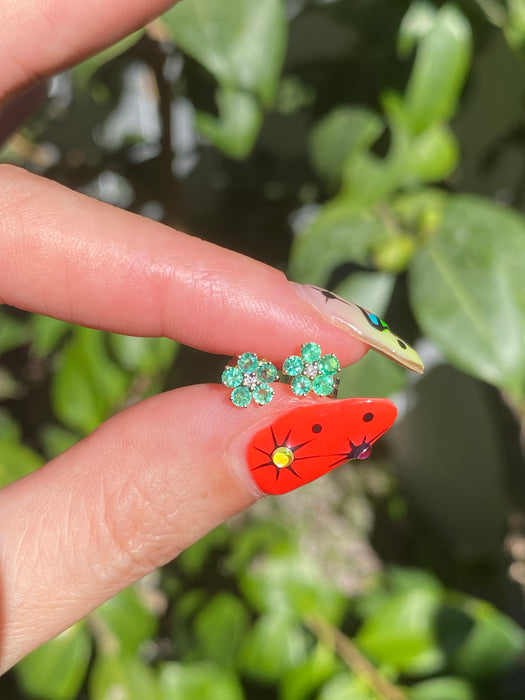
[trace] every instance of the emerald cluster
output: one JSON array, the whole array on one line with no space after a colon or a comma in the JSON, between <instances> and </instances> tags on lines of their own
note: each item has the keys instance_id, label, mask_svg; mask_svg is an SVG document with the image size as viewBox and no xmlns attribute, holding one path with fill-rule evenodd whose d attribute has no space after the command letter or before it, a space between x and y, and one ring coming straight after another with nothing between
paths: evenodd
<instances>
[{"instance_id":1,"label":"emerald cluster","mask_svg":"<svg viewBox=\"0 0 525 700\"><path fill-rule=\"evenodd\" d=\"M278 379L278 371L270 361L259 359L255 353L246 352L238 356L236 365L230 365L225 368L222 374L222 383L227 387L232 389L230 398L236 407L246 407L252 400L259 405L268 404L273 399L274 391L270 384Z\"/></svg>"},{"instance_id":2,"label":"emerald cluster","mask_svg":"<svg viewBox=\"0 0 525 700\"><path fill-rule=\"evenodd\" d=\"M340 369L340 364L336 356L332 354L322 355L321 348L317 343L309 342L301 346L300 356L296 355L288 356L283 365L283 374L288 376L292 392L298 396L305 396L311 391L320 396L329 396L337 386L337 374Z\"/></svg>"}]
</instances>

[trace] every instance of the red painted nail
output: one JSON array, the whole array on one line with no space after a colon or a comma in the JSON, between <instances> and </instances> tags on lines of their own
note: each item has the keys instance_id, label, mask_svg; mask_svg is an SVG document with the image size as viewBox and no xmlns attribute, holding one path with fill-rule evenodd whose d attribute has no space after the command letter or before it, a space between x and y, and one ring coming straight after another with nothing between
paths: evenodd
<instances>
[{"instance_id":1,"label":"red painted nail","mask_svg":"<svg viewBox=\"0 0 525 700\"><path fill-rule=\"evenodd\" d=\"M351 459L365 459L370 455L372 444L390 428L396 418L397 410L394 404L386 399L375 399L359 398L332 401L298 407L281 416L254 436L248 447L248 464L255 482L262 491L268 494L284 494L314 480Z\"/></svg>"}]
</instances>

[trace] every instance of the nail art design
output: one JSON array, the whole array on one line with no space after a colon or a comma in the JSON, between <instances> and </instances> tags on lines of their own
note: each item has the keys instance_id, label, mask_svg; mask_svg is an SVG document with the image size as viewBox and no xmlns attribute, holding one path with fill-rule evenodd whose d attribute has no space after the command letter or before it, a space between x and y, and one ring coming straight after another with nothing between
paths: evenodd
<instances>
[{"instance_id":1,"label":"nail art design","mask_svg":"<svg viewBox=\"0 0 525 700\"><path fill-rule=\"evenodd\" d=\"M381 319L370 311L348 301L329 291L313 285L302 285L291 283L303 299L306 299L323 313L330 316L330 321L341 326L352 335L370 346L378 352L395 361L399 364L421 374L424 370L423 362L414 349L392 332L387 324Z\"/></svg>"},{"instance_id":2,"label":"nail art design","mask_svg":"<svg viewBox=\"0 0 525 700\"><path fill-rule=\"evenodd\" d=\"M372 444L392 426L397 414L396 406L387 399L357 398L319 403L298 407L279 417L273 423L256 434L249 445L247 454L249 469L258 487L267 494L283 494L312 481L349 460L356 459L365 459L370 456Z\"/></svg>"}]
</instances>

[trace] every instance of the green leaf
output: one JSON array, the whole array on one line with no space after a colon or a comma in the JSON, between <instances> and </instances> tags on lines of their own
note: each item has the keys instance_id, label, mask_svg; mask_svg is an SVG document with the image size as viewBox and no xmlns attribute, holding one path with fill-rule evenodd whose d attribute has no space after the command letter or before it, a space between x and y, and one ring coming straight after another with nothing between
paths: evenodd
<instances>
[{"instance_id":1,"label":"green leaf","mask_svg":"<svg viewBox=\"0 0 525 700\"><path fill-rule=\"evenodd\" d=\"M506 208L476 197L459 196L450 199L444 207L434 235L415 257L410 272L410 295L415 315L423 330L436 344L451 363L466 372L506 390L517 400L525 397L525 286L523 282L525 271L525 220L518 214Z\"/></svg>"},{"instance_id":2,"label":"green leaf","mask_svg":"<svg viewBox=\"0 0 525 700\"><path fill-rule=\"evenodd\" d=\"M459 163L459 149L456 137L448 126L443 124L436 124L426 129L415 137L412 142L410 151L407 158L407 176L404 184L427 182L436 182L444 179L453 173Z\"/></svg>"},{"instance_id":3,"label":"green leaf","mask_svg":"<svg viewBox=\"0 0 525 700\"><path fill-rule=\"evenodd\" d=\"M476 695L474 690L468 682L460 678L446 677L442 677L421 682L411 687L408 696L409 700L476 700Z\"/></svg>"},{"instance_id":4,"label":"green leaf","mask_svg":"<svg viewBox=\"0 0 525 700\"><path fill-rule=\"evenodd\" d=\"M178 347L177 343L167 338L159 338L139 337L116 334L110 334L109 339L110 345L120 364L127 370L147 374L159 373L169 369L175 358Z\"/></svg>"},{"instance_id":5,"label":"green leaf","mask_svg":"<svg viewBox=\"0 0 525 700\"><path fill-rule=\"evenodd\" d=\"M163 697L155 674L151 668L141 661L133 657L114 655L97 657L90 674L90 700L111 700L117 697L121 700L159 700Z\"/></svg>"},{"instance_id":6,"label":"green leaf","mask_svg":"<svg viewBox=\"0 0 525 700\"><path fill-rule=\"evenodd\" d=\"M265 558L264 560L256 562L241 578L241 587L245 595L258 610L282 614L300 620L314 611L333 624L339 623L347 605L347 599L323 573L312 558L298 554L283 554Z\"/></svg>"},{"instance_id":7,"label":"green leaf","mask_svg":"<svg viewBox=\"0 0 525 700\"><path fill-rule=\"evenodd\" d=\"M313 691L320 687L324 682L333 677L336 670L340 665L333 649L328 647L324 643L319 642L303 663L297 666L284 675L280 684L281 700L306 700L312 697Z\"/></svg>"},{"instance_id":8,"label":"green leaf","mask_svg":"<svg viewBox=\"0 0 525 700\"><path fill-rule=\"evenodd\" d=\"M225 562L225 569L230 573L238 575L244 572L253 559L262 554L292 553L297 551L297 541L293 531L282 524L274 521L263 521L250 522L250 526L239 532L231 544L231 551Z\"/></svg>"},{"instance_id":9,"label":"green leaf","mask_svg":"<svg viewBox=\"0 0 525 700\"><path fill-rule=\"evenodd\" d=\"M436 7L431 3L424 0L414 0L403 18L399 29L398 44L398 51L401 57L406 58L415 47L418 41L424 38L430 31L434 25L436 17L437 11Z\"/></svg>"},{"instance_id":10,"label":"green leaf","mask_svg":"<svg viewBox=\"0 0 525 700\"><path fill-rule=\"evenodd\" d=\"M54 378L51 391L53 408L56 416L68 427L86 433L90 432L111 415L118 405L124 402L126 391L129 381L124 372L109 359L104 342L105 335L100 331L77 327L71 340L66 345L61 354L57 372Z\"/></svg>"},{"instance_id":11,"label":"green leaf","mask_svg":"<svg viewBox=\"0 0 525 700\"><path fill-rule=\"evenodd\" d=\"M214 661L223 668L231 667L235 665L242 638L247 630L249 619L248 611L239 598L226 592L216 594L197 617L195 621L195 632L206 657Z\"/></svg>"},{"instance_id":12,"label":"green leaf","mask_svg":"<svg viewBox=\"0 0 525 700\"><path fill-rule=\"evenodd\" d=\"M333 678L329 683L325 685L320 693L317 697L317 700L379 700L378 696L355 675L348 672L343 672ZM445 698L440 699L445 700Z\"/></svg>"},{"instance_id":13,"label":"green leaf","mask_svg":"<svg viewBox=\"0 0 525 700\"><path fill-rule=\"evenodd\" d=\"M389 239L390 234L383 222L367 211L357 212L355 207L342 202L335 202L324 206L318 216L307 230L296 237L291 248L289 276L296 281L326 286L334 269L348 262L353 262L365 266L372 265L375 252L381 244Z\"/></svg>"},{"instance_id":14,"label":"green leaf","mask_svg":"<svg viewBox=\"0 0 525 700\"><path fill-rule=\"evenodd\" d=\"M160 669L159 680L161 688L161 700L244 700L244 695L241 687L235 675L211 663L205 662L196 664L165 663Z\"/></svg>"},{"instance_id":15,"label":"green leaf","mask_svg":"<svg viewBox=\"0 0 525 700\"><path fill-rule=\"evenodd\" d=\"M140 29L109 47L89 58L76 66L73 70L73 83L76 90L80 93L84 92L88 87L96 71L106 63L123 53L136 43L144 34L145 29Z\"/></svg>"},{"instance_id":16,"label":"green leaf","mask_svg":"<svg viewBox=\"0 0 525 700\"><path fill-rule=\"evenodd\" d=\"M404 110L414 133L418 133L433 125L449 120L455 111L457 103L471 60L471 31L467 20L457 7L446 4L437 12L434 25L421 39L417 52L416 59L407 88L404 103Z\"/></svg>"},{"instance_id":17,"label":"green leaf","mask_svg":"<svg viewBox=\"0 0 525 700\"><path fill-rule=\"evenodd\" d=\"M355 272L346 277L334 290L334 292L345 299L371 310L383 318L390 302L396 279L394 275L387 272L379 272Z\"/></svg>"},{"instance_id":18,"label":"green leaf","mask_svg":"<svg viewBox=\"0 0 525 700\"><path fill-rule=\"evenodd\" d=\"M271 105L277 88L286 45L287 22L282 0L265 0L264 4L257 0L215 0L211 3L206 0L193 0L179 3L164 15L163 19L173 40L186 52L206 67L223 88L251 92L266 106Z\"/></svg>"},{"instance_id":19,"label":"green leaf","mask_svg":"<svg viewBox=\"0 0 525 700\"><path fill-rule=\"evenodd\" d=\"M231 537L228 529L225 525L221 525L205 535L180 554L177 560L178 564L187 575L192 576L198 575L206 565L213 549L221 548L225 547Z\"/></svg>"},{"instance_id":20,"label":"green leaf","mask_svg":"<svg viewBox=\"0 0 525 700\"><path fill-rule=\"evenodd\" d=\"M525 0L507 0L506 4L508 9L507 15L503 29L507 40L510 46L516 51L523 51L525 44Z\"/></svg>"},{"instance_id":21,"label":"green leaf","mask_svg":"<svg viewBox=\"0 0 525 700\"><path fill-rule=\"evenodd\" d=\"M18 438L14 438L9 434L2 436L0 432L0 487L4 486L38 469L44 462L43 458L30 448L20 443Z\"/></svg>"},{"instance_id":22,"label":"green leaf","mask_svg":"<svg viewBox=\"0 0 525 700\"><path fill-rule=\"evenodd\" d=\"M53 700L66 700L77 697L78 692L83 684L91 654L91 644L90 637L84 622L79 622L53 639L38 648L18 663L15 670L19 683L28 695L38 698Z\"/></svg>"},{"instance_id":23,"label":"green leaf","mask_svg":"<svg viewBox=\"0 0 525 700\"><path fill-rule=\"evenodd\" d=\"M391 396L405 388L407 383L407 374L404 369L377 353L368 352L366 356L353 365L342 370L340 376L339 398L362 397L378 398Z\"/></svg>"},{"instance_id":24,"label":"green leaf","mask_svg":"<svg viewBox=\"0 0 525 700\"><path fill-rule=\"evenodd\" d=\"M23 392L22 384L16 380L10 372L0 365L0 401L6 399L19 397Z\"/></svg>"},{"instance_id":25,"label":"green leaf","mask_svg":"<svg viewBox=\"0 0 525 700\"><path fill-rule=\"evenodd\" d=\"M412 183L414 179L408 168L413 139L402 119L402 115L394 112L400 112L401 107L393 104L398 100L394 95L390 95L389 99L385 100L385 109L389 116L389 123L391 138L391 144L387 155L383 158L378 157L372 151L366 152L356 151L349 154L343 166L343 184L340 196L341 200L360 208L368 208L373 204L385 198L401 186L408 183Z\"/></svg>"},{"instance_id":26,"label":"green leaf","mask_svg":"<svg viewBox=\"0 0 525 700\"><path fill-rule=\"evenodd\" d=\"M241 649L239 662L242 671L252 677L265 681L277 681L287 672L293 669L305 659L307 651L307 642L305 632L299 625L278 612L273 612L259 617L245 637Z\"/></svg>"},{"instance_id":27,"label":"green leaf","mask_svg":"<svg viewBox=\"0 0 525 700\"><path fill-rule=\"evenodd\" d=\"M137 652L141 644L150 639L155 635L157 628L157 618L146 605L135 586L130 586L101 605L92 615L97 619L97 626L106 641L109 648L113 649L118 648L120 653L132 655Z\"/></svg>"},{"instance_id":28,"label":"green leaf","mask_svg":"<svg viewBox=\"0 0 525 700\"><path fill-rule=\"evenodd\" d=\"M378 663L387 665L400 673L423 674L434 673L442 668L444 661L444 654L437 642L434 632L434 622L441 603L441 591L430 588L414 589L389 596L377 609L375 613L366 618L355 639L360 648Z\"/></svg>"},{"instance_id":29,"label":"green leaf","mask_svg":"<svg viewBox=\"0 0 525 700\"><path fill-rule=\"evenodd\" d=\"M384 128L383 120L375 113L367 108L342 106L334 109L313 127L310 137L310 148L311 158L315 169L331 188L335 188L339 183L342 174L344 161L352 154L359 150L365 150L374 143L381 134Z\"/></svg>"},{"instance_id":30,"label":"green leaf","mask_svg":"<svg viewBox=\"0 0 525 700\"><path fill-rule=\"evenodd\" d=\"M502 672L523 656L525 649L525 631L511 619L499 611L487 602L465 597L463 603L458 606L474 620L474 624L467 638L452 657L451 662L456 673L477 679L492 676Z\"/></svg>"},{"instance_id":31,"label":"green leaf","mask_svg":"<svg viewBox=\"0 0 525 700\"><path fill-rule=\"evenodd\" d=\"M33 314L31 319L32 329L32 351L39 357L44 357L50 354L55 348L58 343L64 336L69 331L75 327L72 324L56 319L37 314Z\"/></svg>"},{"instance_id":32,"label":"green leaf","mask_svg":"<svg viewBox=\"0 0 525 700\"><path fill-rule=\"evenodd\" d=\"M79 439L78 435L56 424L44 425L40 433L40 439L43 445L45 453L48 459L52 459L77 443Z\"/></svg>"},{"instance_id":33,"label":"green leaf","mask_svg":"<svg viewBox=\"0 0 525 700\"><path fill-rule=\"evenodd\" d=\"M248 155L256 139L262 123L262 112L255 99L250 93L229 89L219 89L216 94L217 103L219 112L219 119L202 112L197 113L196 124L197 128L202 135L218 148L233 158L243 158Z\"/></svg>"},{"instance_id":34,"label":"green leaf","mask_svg":"<svg viewBox=\"0 0 525 700\"><path fill-rule=\"evenodd\" d=\"M29 328L27 322L14 317L1 308L0 310L0 355L27 343L29 339Z\"/></svg>"}]
</instances>

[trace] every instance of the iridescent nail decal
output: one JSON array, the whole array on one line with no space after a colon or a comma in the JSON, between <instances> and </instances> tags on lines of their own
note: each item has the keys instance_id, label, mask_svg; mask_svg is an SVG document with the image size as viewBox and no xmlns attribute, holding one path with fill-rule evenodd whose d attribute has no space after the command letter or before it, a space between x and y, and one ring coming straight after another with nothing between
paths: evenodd
<instances>
[{"instance_id":1,"label":"iridescent nail decal","mask_svg":"<svg viewBox=\"0 0 525 700\"><path fill-rule=\"evenodd\" d=\"M401 365L421 374L424 370L423 362L414 349L392 332L386 323L372 312L348 301L327 290L311 285L303 285L291 283L299 295L317 308L322 313L330 318L331 322L341 327L353 336L372 347L376 351L395 361Z\"/></svg>"},{"instance_id":2,"label":"iridescent nail decal","mask_svg":"<svg viewBox=\"0 0 525 700\"><path fill-rule=\"evenodd\" d=\"M386 399L357 398L317 403L298 407L280 416L268 426L256 434L248 446L247 459L252 476L258 487L267 494L283 494L312 481L349 460L366 458L370 456L372 444L392 426L398 411L392 402Z\"/></svg>"}]
</instances>

